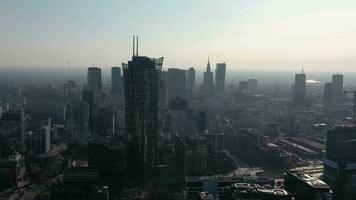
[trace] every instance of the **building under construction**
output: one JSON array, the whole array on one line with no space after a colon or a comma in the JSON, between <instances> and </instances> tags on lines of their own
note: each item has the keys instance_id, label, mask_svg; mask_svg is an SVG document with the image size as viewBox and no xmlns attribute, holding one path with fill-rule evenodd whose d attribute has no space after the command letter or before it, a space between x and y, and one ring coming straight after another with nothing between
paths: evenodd
<instances>
[{"instance_id":1,"label":"building under construction","mask_svg":"<svg viewBox=\"0 0 356 200\"><path fill-rule=\"evenodd\" d=\"M127 63L129 64L122 64L124 79L125 113L125 128L127 139L129 145L128 154L128 169L133 170L130 172L136 176L138 172L148 171L157 164L158 159L157 158L158 119L159 103L158 105L160 76L163 59L164 58L154 59L143 56L138 56L138 38L136 38L136 52L135 49L135 36L133 42L133 53L132 60Z\"/></svg>"}]
</instances>

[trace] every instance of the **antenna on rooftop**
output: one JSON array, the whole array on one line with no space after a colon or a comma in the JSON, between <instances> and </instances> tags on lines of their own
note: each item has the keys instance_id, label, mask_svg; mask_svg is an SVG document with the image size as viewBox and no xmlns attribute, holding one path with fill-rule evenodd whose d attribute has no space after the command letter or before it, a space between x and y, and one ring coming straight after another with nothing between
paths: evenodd
<instances>
[{"instance_id":1,"label":"antenna on rooftop","mask_svg":"<svg viewBox=\"0 0 356 200\"><path fill-rule=\"evenodd\" d=\"M136 35L136 56L138 56L138 35Z\"/></svg>"},{"instance_id":2,"label":"antenna on rooftop","mask_svg":"<svg viewBox=\"0 0 356 200\"><path fill-rule=\"evenodd\" d=\"M135 56L135 35L133 35L133 51L132 56Z\"/></svg>"}]
</instances>

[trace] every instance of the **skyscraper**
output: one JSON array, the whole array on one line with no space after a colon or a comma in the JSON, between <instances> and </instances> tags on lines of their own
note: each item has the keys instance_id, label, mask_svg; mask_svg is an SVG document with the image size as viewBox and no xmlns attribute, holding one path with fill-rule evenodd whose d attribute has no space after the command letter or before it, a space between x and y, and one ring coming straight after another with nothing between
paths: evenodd
<instances>
[{"instance_id":1,"label":"skyscraper","mask_svg":"<svg viewBox=\"0 0 356 200\"><path fill-rule=\"evenodd\" d=\"M168 89L168 100L174 99L177 97L185 98L186 94L187 83L186 76L186 70L179 69L175 68L169 68L168 71L168 79L167 83Z\"/></svg>"},{"instance_id":2,"label":"skyscraper","mask_svg":"<svg viewBox=\"0 0 356 200\"><path fill-rule=\"evenodd\" d=\"M157 158L158 120L158 107L160 76L163 58L153 59L143 56L138 56L138 49L136 46L136 53L133 49L134 54L131 61L122 65L124 74L125 118L125 125L128 142L129 143L128 162L129 168L134 175L139 172L150 170L156 165L158 160ZM133 46L135 50L135 39Z\"/></svg>"},{"instance_id":3,"label":"skyscraper","mask_svg":"<svg viewBox=\"0 0 356 200\"><path fill-rule=\"evenodd\" d=\"M303 72L302 74L295 74L295 81L293 91L293 101L294 105L303 105L305 104L306 92L306 76Z\"/></svg>"},{"instance_id":4,"label":"skyscraper","mask_svg":"<svg viewBox=\"0 0 356 200\"><path fill-rule=\"evenodd\" d=\"M111 70L111 84L112 94L114 95L118 95L120 94L120 90L121 84L120 86L121 78L121 68L119 67L112 67Z\"/></svg>"},{"instance_id":5,"label":"skyscraper","mask_svg":"<svg viewBox=\"0 0 356 200\"><path fill-rule=\"evenodd\" d=\"M225 89L225 85L226 69L226 64L224 63L217 63L216 65L215 76L215 80L216 88L218 92L223 92Z\"/></svg>"},{"instance_id":6,"label":"skyscraper","mask_svg":"<svg viewBox=\"0 0 356 200\"><path fill-rule=\"evenodd\" d=\"M210 61L208 57L208 64L207 62L206 72L204 72L204 80L203 85L205 90L212 91L212 90L214 87L213 72L211 72Z\"/></svg>"},{"instance_id":7,"label":"skyscraper","mask_svg":"<svg viewBox=\"0 0 356 200\"><path fill-rule=\"evenodd\" d=\"M339 74L334 74L332 77L332 87L333 101L333 105L336 106L341 106L341 103L342 105L344 95L343 90L343 75Z\"/></svg>"},{"instance_id":8,"label":"skyscraper","mask_svg":"<svg viewBox=\"0 0 356 200\"><path fill-rule=\"evenodd\" d=\"M187 89L190 90L194 90L195 88L195 69L192 67L190 67L187 71L187 77L186 75L187 83Z\"/></svg>"},{"instance_id":9,"label":"skyscraper","mask_svg":"<svg viewBox=\"0 0 356 200\"><path fill-rule=\"evenodd\" d=\"M101 73L101 69L97 67L90 67L88 68L87 81L87 85L89 90L102 90L102 82Z\"/></svg>"}]
</instances>

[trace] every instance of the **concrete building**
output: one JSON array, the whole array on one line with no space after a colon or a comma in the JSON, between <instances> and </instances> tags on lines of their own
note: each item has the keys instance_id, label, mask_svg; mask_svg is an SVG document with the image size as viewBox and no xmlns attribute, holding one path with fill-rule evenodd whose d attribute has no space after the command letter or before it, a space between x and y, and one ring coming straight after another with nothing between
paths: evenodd
<instances>
[{"instance_id":1,"label":"concrete building","mask_svg":"<svg viewBox=\"0 0 356 200\"><path fill-rule=\"evenodd\" d=\"M87 79L87 86L89 90L94 90L92 91L98 90L102 90L102 82L101 69L97 67L90 67L88 68Z\"/></svg>"},{"instance_id":2,"label":"concrete building","mask_svg":"<svg viewBox=\"0 0 356 200\"><path fill-rule=\"evenodd\" d=\"M215 75L215 83L217 92L221 93L225 91L225 87L226 71L226 64L224 63L218 63L216 64Z\"/></svg>"},{"instance_id":3,"label":"concrete building","mask_svg":"<svg viewBox=\"0 0 356 200\"><path fill-rule=\"evenodd\" d=\"M136 47L136 53L132 56L132 60L127 63L129 64L123 64L124 79L125 109L125 123L126 135L129 143L128 158L128 164L131 171L132 175L136 176L140 173L150 171L154 166L158 164L158 150L157 146L158 138L158 122L159 90L160 76L163 58L153 59L143 56L138 56L138 50Z\"/></svg>"},{"instance_id":4,"label":"concrete building","mask_svg":"<svg viewBox=\"0 0 356 200\"><path fill-rule=\"evenodd\" d=\"M303 74L295 74L295 81L293 89L293 104L298 106L302 106L305 105L306 95L306 74L302 73Z\"/></svg>"}]
</instances>

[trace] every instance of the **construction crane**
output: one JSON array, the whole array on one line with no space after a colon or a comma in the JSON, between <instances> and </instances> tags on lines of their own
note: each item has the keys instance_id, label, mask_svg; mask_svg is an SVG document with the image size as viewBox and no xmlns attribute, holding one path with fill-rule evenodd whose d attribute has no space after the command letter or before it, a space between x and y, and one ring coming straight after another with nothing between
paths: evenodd
<instances>
[{"instance_id":1,"label":"construction crane","mask_svg":"<svg viewBox=\"0 0 356 200\"><path fill-rule=\"evenodd\" d=\"M355 117L356 113L356 91L344 91L345 94L351 93L353 94L353 98L352 111L352 121L353 125L356 125L356 118L355 120L356 116Z\"/></svg>"}]
</instances>

